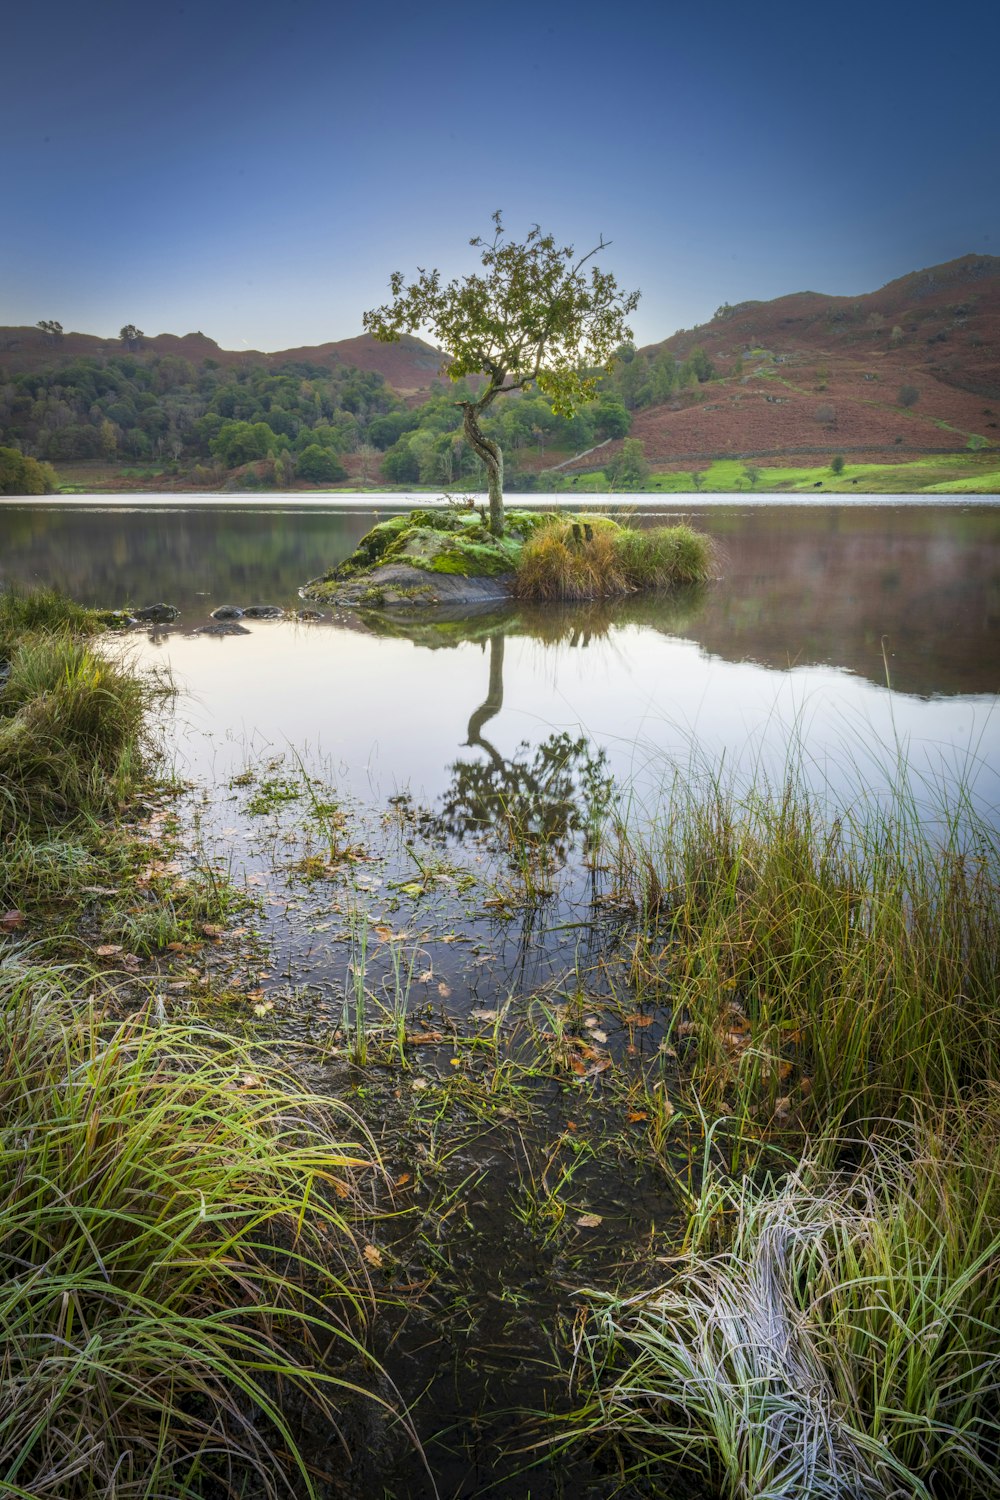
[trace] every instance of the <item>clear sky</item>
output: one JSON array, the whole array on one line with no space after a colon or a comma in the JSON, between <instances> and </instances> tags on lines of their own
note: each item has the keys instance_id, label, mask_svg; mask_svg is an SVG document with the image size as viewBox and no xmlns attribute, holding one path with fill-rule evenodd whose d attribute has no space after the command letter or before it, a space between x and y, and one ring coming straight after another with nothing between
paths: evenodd
<instances>
[{"instance_id":1,"label":"clear sky","mask_svg":"<svg viewBox=\"0 0 1000 1500\"><path fill-rule=\"evenodd\" d=\"M506 4L224 0L49 0L15 4L5 19L0 128L4 212L0 216L0 324L59 319L66 329L111 336L131 321L149 333L203 331L227 348L281 349L359 334L362 311L386 299L389 272L437 265L448 275L473 269L469 237L486 231L495 208L518 237L534 222L581 250L610 239L602 264L644 295L632 325L640 344L709 318L719 304L807 289L838 294L865 293L906 272L971 252L1000 253L1000 5L993 3L754 3L616 0Z\"/></svg>"}]
</instances>

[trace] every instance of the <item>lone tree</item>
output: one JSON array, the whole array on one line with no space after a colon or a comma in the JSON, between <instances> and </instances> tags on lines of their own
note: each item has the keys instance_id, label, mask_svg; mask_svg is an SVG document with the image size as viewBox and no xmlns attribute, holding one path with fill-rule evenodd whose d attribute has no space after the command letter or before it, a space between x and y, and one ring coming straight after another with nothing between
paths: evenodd
<instances>
[{"instance_id":1,"label":"lone tree","mask_svg":"<svg viewBox=\"0 0 1000 1500\"><path fill-rule=\"evenodd\" d=\"M447 371L453 381L481 375L486 381L476 398L457 402L464 410L464 435L487 469L491 533L500 537L504 529L502 449L480 427L479 418L499 395L536 387L559 415L572 416L577 405L596 396L599 373L612 369L616 348L632 339L626 319L638 304L639 292L623 293L612 274L586 264L608 246L602 237L594 248L580 257L534 225L520 244L507 239L499 210L493 216L493 239L472 238L470 245L479 250L483 270L442 285L440 271L418 268L417 278L408 285L400 272L390 278L392 301L363 315L364 328L380 341L395 342L403 334L426 328L452 358Z\"/></svg>"},{"instance_id":2,"label":"lone tree","mask_svg":"<svg viewBox=\"0 0 1000 1500\"><path fill-rule=\"evenodd\" d=\"M144 335L143 331L135 325L130 323L123 326L120 331L119 337L125 348L131 351L137 350Z\"/></svg>"}]
</instances>

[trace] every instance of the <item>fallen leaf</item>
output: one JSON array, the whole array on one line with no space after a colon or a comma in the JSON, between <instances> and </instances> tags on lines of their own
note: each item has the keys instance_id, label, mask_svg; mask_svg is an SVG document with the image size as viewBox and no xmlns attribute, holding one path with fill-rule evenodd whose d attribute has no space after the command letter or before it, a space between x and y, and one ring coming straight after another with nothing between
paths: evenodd
<instances>
[{"instance_id":1,"label":"fallen leaf","mask_svg":"<svg viewBox=\"0 0 1000 1500\"><path fill-rule=\"evenodd\" d=\"M428 984L434 979L434 973L433 969L427 969L417 976L417 982L423 984Z\"/></svg>"},{"instance_id":2,"label":"fallen leaf","mask_svg":"<svg viewBox=\"0 0 1000 1500\"><path fill-rule=\"evenodd\" d=\"M495 1022L498 1017L498 1010L481 1007L475 1007L470 1012L470 1019L482 1022Z\"/></svg>"},{"instance_id":3,"label":"fallen leaf","mask_svg":"<svg viewBox=\"0 0 1000 1500\"><path fill-rule=\"evenodd\" d=\"M408 1172L404 1172L394 1181L393 1186L397 1188L400 1188L408 1184L411 1180L412 1174Z\"/></svg>"},{"instance_id":4,"label":"fallen leaf","mask_svg":"<svg viewBox=\"0 0 1000 1500\"><path fill-rule=\"evenodd\" d=\"M225 930L222 925L206 923L201 925L201 932L207 937L214 939L218 939L223 935Z\"/></svg>"},{"instance_id":5,"label":"fallen leaf","mask_svg":"<svg viewBox=\"0 0 1000 1500\"><path fill-rule=\"evenodd\" d=\"M274 1003L270 1001L265 1001L253 1006L253 1013L257 1016L262 1018L274 1009Z\"/></svg>"},{"instance_id":6,"label":"fallen leaf","mask_svg":"<svg viewBox=\"0 0 1000 1500\"><path fill-rule=\"evenodd\" d=\"M100 957L111 957L120 954L123 950L122 944L102 944L95 949L96 955Z\"/></svg>"},{"instance_id":7,"label":"fallen leaf","mask_svg":"<svg viewBox=\"0 0 1000 1500\"><path fill-rule=\"evenodd\" d=\"M118 894L118 888L103 886L89 886L81 888L81 894L91 894L103 896Z\"/></svg>"},{"instance_id":8,"label":"fallen leaf","mask_svg":"<svg viewBox=\"0 0 1000 1500\"><path fill-rule=\"evenodd\" d=\"M599 1043L606 1044L608 1040L606 1032L596 1027L591 1029L590 1034L593 1039Z\"/></svg>"},{"instance_id":9,"label":"fallen leaf","mask_svg":"<svg viewBox=\"0 0 1000 1500\"><path fill-rule=\"evenodd\" d=\"M632 1123L636 1123L643 1122L648 1120L648 1115L646 1111L638 1111L634 1110L627 1113L626 1118L627 1122Z\"/></svg>"},{"instance_id":10,"label":"fallen leaf","mask_svg":"<svg viewBox=\"0 0 1000 1500\"><path fill-rule=\"evenodd\" d=\"M412 1080L411 1086L413 1090L418 1091L426 1090L429 1086L429 1080L425 1078L419 1077Z\"/></svg>"},{"instance_id":11,"label":"fallen leaf","mask_svg":"<svg viewBox=\"0 0 1000 1500\"><path fill-rule=\"evenodd\" d=\"M187 946L184 942L178 941L173 941L166 944L167 951L184 952Z\"/></svg>"},{"instance_id":12,"label":"fallen leaf","mask_svg":"<svg viewBox=\"0 0 1000 1500\"><path fill-rule=\"evenodd\" d=\"M365 1259L370 1265L378 1269L382 1269L383 1259L381 1251L373 1245L368 1244L364 1246L362 1253Z\"/></svg>"},{"instance_id":13,"label":"fallen leaf","mask_svg":"<svg viewBox=\"0 0 1000 1500\"><path fill-rule=\"evenodd\" d=\"M423 1031L415 1033L407 1033L405 1039L407 1044L412 1046L431 1045L439 1044L444 1041L444 1033L432 1031Z\"/></svg>"},{"instance_id":14,"label":"fallen leaf","mask_svg":"<svg viewBox=\"0 0 1000 1500\"><path fill-rule=\"evenodd\" d=\"M790 1096L783 1096L777 1100L775 1104L774 1115L775 1119L784 1119L789 1115L791 1106Z\"/></svg>"},{"instance_id":15,"label":"fallen leaf","mask_svg":"<svg viewBox=\"0 0 1000 1500\"><path fill-rule=\"evenodd\" d=\"M24 913L17 909L13 909L6 912L0 919L0 928L10 931L21 928L25 925L26 919Z\"/></svg>"},{"instance_id":16,"label":"fallen leaf","mask_svg":"<svg viewBox=\"0 0 1000 1500\"><path fill-rule=\"evenodd\" d=\"M443 998L449 998L452 992L450 988L445 982L440 982L437 987L439 995Z\"/></svg>"},{"instance_id":17,"label":"fallen leaf","mask_svg":"<svg viewBox=\"0 0 1000 1500\"><path fill-rule=\"evenodd\" d=\"M598 1227L603 1221L603 1216L593 1213L584 1213L579 1216L576 1221L577 1226L583 1228L591 1228Z\"/></svg>"},{"instance_id":18,"label":"fallen leaf","mask_svg":"<svg viewBox=\"0 0 1000 1500\"><path fill-rule=\"evenodd\" d=\"M641 1028L649 1027L653 1020L652 1016L645 1015L638 1013L632 1013L624 1017L625 1023L631 1026Z\"/></svg>"},{"instance_id":19,"label":"fallen leaf","mask_svg":"<svg viewBox=\"0 0 1000 1500\"><path fill-rule=\"evenodd\" d=\"M261 1080L258 1075L251 1073L244 1073L240 1080L240 1086L246 1088L255 1088L261 1086Z\"/></svg>"}]
</instances>

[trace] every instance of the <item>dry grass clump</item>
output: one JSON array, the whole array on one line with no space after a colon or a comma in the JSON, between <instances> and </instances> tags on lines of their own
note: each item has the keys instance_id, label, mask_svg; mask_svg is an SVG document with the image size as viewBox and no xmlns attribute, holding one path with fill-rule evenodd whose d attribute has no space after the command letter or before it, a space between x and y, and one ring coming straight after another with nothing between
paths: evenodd
<instances>
[{"instance_id":1,"label":"dry grass clump","mask_svg":"<svg viewBox=\"0 0 1000 1500\"><path fill-rule=\"evenodd\" d=\"M258 1059L233 1038L140 1015L119 1024L106 1023L60 971L27 970L0 979L0 1346L0 1494L75 1500L202 1497L206 1494L285 1494L286 1469L297 1468L306 1493L312 1487L285 1414L304 1399L333 1427L344 1403L366 1395L376 1376L359 1342L372 1299L354 1229L364 1177L378 1168L373 1145L356 1118Z\"/></svg>"},{"instance_id":2,"label":"dry grass clump","mask_svg":"<svg viewBox=\"0 0 1000 1500\"><path fill-rule=\"evenodd\" d=\"M1000 1376L1000 1180L997 1157L999 1119L995 1102L988 1116L949 1122L950 1148L939 1128L919 1128L904 1137L868 1145L861 1168L836 1175L808 1157L781 1186L709 1181L703 1189L730 1227L721 1254L696 1239L661 1289L632 1299L603 1296L582 1340L582 1382L589 1393L580 1428L616 1444L627 1472L652 1472L681 1463L713 1477L728 1500L925 1500L945 1494L958 1500L985 1500L1000 1493L1000 1421L995 1400Z\"/></svg>"},{"instance_id":3,"label":"dry grass clump","mask_svg":"<svg viewBox=\"0 0 1000 1500\"><path fill-rule=\"evenodd\" d=\"M535 531L525 542L518 559L514 588L519 598L546 601L590 600L623 594L642 589L657 589L704 581L710 574L711 540L685 526L632 530L600 516L559 519Z\"/></svg>"}]
</instances>

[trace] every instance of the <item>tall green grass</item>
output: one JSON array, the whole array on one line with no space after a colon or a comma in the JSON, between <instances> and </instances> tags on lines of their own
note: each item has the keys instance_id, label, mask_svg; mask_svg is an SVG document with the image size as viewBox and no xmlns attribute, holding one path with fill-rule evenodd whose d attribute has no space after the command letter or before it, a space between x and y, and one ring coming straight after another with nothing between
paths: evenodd
<instances>
[{"instance_id":1,"label":"tall green grass","mask_svg":"<svg viewBox=\"0 0 1000 1500\"><path fill-rule=\"evenodd\" d=\"M669 1005L671 1035L704 1108L732 1114L756 1128L777 1123L839 1136L858 1122L897 1115L907 1099L938 1107L965 1102L1000 1071L1000 844L996 830L976 819L961 791L931 825L903 777L886 803L868 796L833 821L794 780L780 788L738 792L715 782L706 793L678 784L645 840L622 829L618 859L620 889L630 894L640 913L633 966L639 990Z\"/></svg>"},{"instance_id":2,"label":"tall green grass","mask_svg":"<svg viewBox=\"0 0 1000 1500\"><path fill-rule=\"evenodd\" d=\"M145 715L150 701L149 687L125 663L96 651L78 632L90 633L99 627L96 615L47 590L25 595L5 590L0 599L0 839L20 828L45 829L56 823L101 816L119 806L141 779Z\"/></svg>"},{"instance_id":3,"label":"tall green grass","mask_svg":"<svg viewBox=\"0 0 1000 1500\"><path fill-rule=\"evenodd\" d=\"M660 1061L680 1112L707 1122L704 1173L691 1194L689 1236L666 1284L650 1295L601 1297L580 1344L583 1399L577 1429L617 1446L627 1471L666 1474L680 1461L710 1477L731 1500L855 1500L895 1496L973 1500L1000 1494L1000 848L996 829L975 815L968 788L957 787L948 806L925 807L902 767L889 797L866 793L836 819L812 799L794 769L782 787L676 784L650 834L619 830L618 889L636 905L633 981L642 1001L662 1006L668 1028Z\"/></svg>"},{"instance_id":4,"label":"tall green grass","mask_svg":"<svg viewBox=\"0 0 1000 1500\"><path fill-rule=\"evenodd\" d=\"M553 601L586 600L705 581L710 575L712 551L710 539L685 526L638 529L623 528L603 517L559 518L530 534L519 553L514 586L519 597L530 600Z\"/></svg>"},{"instance_id":5,"label":"tall green grass","mask_svg":"<svg viewBox=\"0 0 1000 1500\"><path fill-rule=\"evenodd\" d=\"M0 1496L83 1500L285 1493L289 1471L298 1471L300 1491L313 1493L307 1465L287 1413L306 1402L333 1431L349 1403L368 1400L378 1378L362 1339L374 1304L354 1226L379 1162L372 1142L354 1116L253 1056L239 1041L191 1026L156 1022L144 1012L115 1024L106 1022L65 972L28 970L3 974L0 988Z\"/></svg>"}]
</instances>

